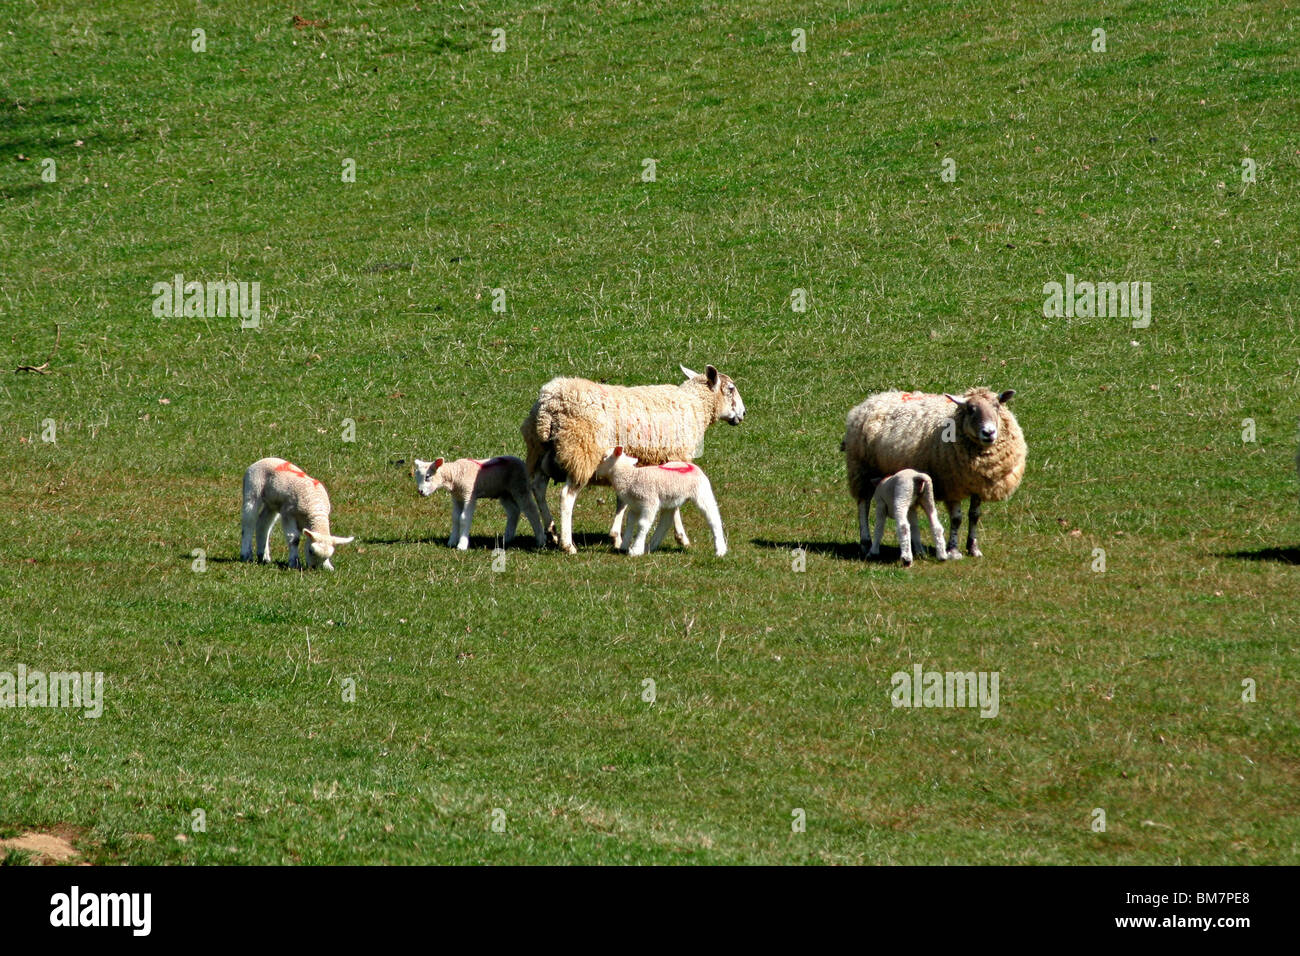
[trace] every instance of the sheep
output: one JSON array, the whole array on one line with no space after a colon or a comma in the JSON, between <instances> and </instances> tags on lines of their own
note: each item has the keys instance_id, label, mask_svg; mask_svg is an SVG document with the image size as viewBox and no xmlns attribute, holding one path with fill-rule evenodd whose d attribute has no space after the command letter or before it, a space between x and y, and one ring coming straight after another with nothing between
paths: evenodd
<instances>
[{"instance_id":1,"label":"sheep","mask_svg":"<svg viewBox=\"0 0 1300 956\"><path fill-rule=\"evenodd\" d=\"M448 546L468 550L471 525L477 501L482 498L499 499L507 515L504 543L508 544L514 537L521 510L534 530L538 547L543 547L546 541L541 519L531 495L524 461L514 456L499 456L489 459L475 459L463 458L449 463L440 458L432 462L415 459L415 480L419 495L427 497L440 487L449 490L452 500L452 520Z\"/></svg>"},{"instance_id":2,"label":"sheep","mask_svg":"<svg viewBox=\"0 0 1300 956\"><path fill-rule=\"evenodd\" d=\"M727 549L720 513L708 478L699 466L683 461L666 462L655 466L637 467L637 458L626 454L620 445L610 450L597 467L595 476L607 479L614 488L620 500L627 503L634 536L628 550L629 555L638 556L655 550L661 542L670 523L669 511L675 512L685 501L691 501L703 512L711 530L717 556L725 556ZM647 548L646 539L652 523L662 513L658 522Z\"/></svg>"},{"instance_id":3,"label":"sheep","mask_svg":"<svg viewBox=\"0 0 1300 956\"><path fill-rule=\"evenodd\" d=\"M545 384L521 429L527 449L527 472L544 523L553 533L554 525L545 497L548 480L563 481L558 545L570 554L576 552L572 537L572 514L577 495L591 481L608 448L617 445L647 464L690 460L698 455L707 428L720 419L739 426L745 415L745 405L733 381L710 364L703 375L680 367L687 380L680 385L624 386L608 385L577 378L556 378ZM610 536L617 538L617 523Z\"/></svg>"},{"instance_id":4,"label":"sheep","mask_svg":"<svg viewBox=\"0 0 1300 956\"><path fill-rule=\"evenodd\" d=\"M1014 415L1005 407L1016 393L1011 389L997 395L985 388L972 388L962 396L890 391L871 396L848 413L844 443L849 490L858 503L860 539L865 551L868 546L868 511L874 492L871 480L909 467L931 475L935 498L946 503L950 515L949 558L961 558L958 542L962 499L970 495L970 524L965 545L972 556L982 557L976 538L982 502L1007 500L1017 489L1025 471L1027 450L1024 437Z\"/></svg>"},{"instance_id":5,"label":"sheep","mask_svg":"<svg viewBox=\"0 0 1300 956\"><path fill-rule=\"evenodd\" d=\"M329 571L335 570L330 560L337 546L353 542L353 537L335 537L330 533L329 518L331 506L325 486L285 459L268 457L253 463L244 473L241 539L241 560L270 563L270 530L276 519L280 518L289 550L289 567L299 568L299 539L306 536L305 563L307 568L321 567Z\"/></svg>"},{"instance_id":6,"label":"sheep","mask_svg":"<svg viewBox=\"0 0 1300 956\"><path fill-rule=\"evenodd\" d=\"M913 553L924 554L917 518L917 511L923 507L930 524L938 558L943 561L947 556L944 531L935 506L932 480L929 475L912 469L904 469L878 481L873 497L876 509L876 520L869 553L872 557L878 556L887 516L894 518L900 547L902 564L906 567L912 565Z\"/></svg>"}]
</instances>

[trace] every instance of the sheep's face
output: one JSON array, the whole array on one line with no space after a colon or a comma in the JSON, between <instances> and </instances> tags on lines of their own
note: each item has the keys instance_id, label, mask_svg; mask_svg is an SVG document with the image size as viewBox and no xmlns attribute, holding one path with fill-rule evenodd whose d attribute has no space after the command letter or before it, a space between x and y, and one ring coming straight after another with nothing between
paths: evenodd
<instances>
[{"instance_id":1,"label":"sheep's face","mask_svg":"<svg viewBox=\"0 0 1300 956\"><path fill-rule=\"evenodd\" d=\"M947 397L958 405L957 416L959 427L964 437L974 444L987 447L993 445L998 440L1001 421L1001 406L1008 403L1015 394L1014 390L1008 390L996 395L985 389L973 389L962 397L947 395Z\"/></svg>"},{"instance_id":2,"label":"sheep's face","mask_svg":"<svg viewBox=\"0 0 1300 956\"><path fill-rule=\"evenodd\" d=\"M423 461L418 459L414 460L414 475L418 493L422 496L430 496L441 484L438 473L444 463L444 459L440 458L433 462Z\"/></svg>"},{"instance_id":3,"label":"sheep's face","mask_svg":"<svg viewBox=\"0 0 1300 956\"><path fill-rule=\"evenodd\" d=\"M343 538L314 533L308 529L303 529L302 536L305 543L303 550L304 565L309 569L318 568L334 572L334 567L330 560L338 545L350 543L353 539L352 537Z\"/></svg>"},{"instance_id":4,"label":"sheep's face","mask_svg":"<svg viewBox=\"0 0 1300 956\"><path fill-rule=\"evenodd\" d=\"M715 396L715 410L718 419L725 421L732 425L738 425L743 421L745 413L745 405L732 379L728 376L719 372L713 365L708 365L704 374L700 375L681 365L681 370L688 380L703 379Z\"/></svg>"}]
</instances>

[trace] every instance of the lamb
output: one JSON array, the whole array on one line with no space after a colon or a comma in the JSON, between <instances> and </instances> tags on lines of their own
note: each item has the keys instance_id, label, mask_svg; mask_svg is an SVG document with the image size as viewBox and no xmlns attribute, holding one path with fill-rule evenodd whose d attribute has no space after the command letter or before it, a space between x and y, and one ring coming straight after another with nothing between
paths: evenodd
<instances>
[{"instance_id":1,"label":"lamb","mask_svg":"<svg viewBox=\"0 0 1300 956\"><path fill-rule=\"evenodd\" d=\"M858 502L860 539L865 551L868 546L868 512L874 493L873 480L908 467L931 475L935 498L946 503L951 517L948 558L961 558L958 541L963 498L970 496L970 524L965 545L972 556L982 556L976 538L982 502L1007 500L1017 489L1025 471L1027 451L1024 437L1014 415L1005 407L1016 393L1011 389L997 395L985 388L972 388L962 396L891 391L873 395L849 412L844 443L849 490Z\"/></svg>"},{"instance_id":2,"label":"lamb","mask_svg":"<svg viewBox=\"0 0 1300 956\"><path fill-rule=\"evenodd\" d=\"M936 555L943 561L947 556L944 530L936 510L932 480L929 475L912 469L904 469L878 481L873 497L876 508L876 517L869 555L877 557L887 517L892 517L896 523L897 534L900 546L902 565L911 566L914 552L919 555L924 553L917 520L918 509L923 507L929 520L936 547Z\"/></svg>"},{"instance_id":3,"label":"lamb","mask_svg":"<svg viewBox=\"0 0 1300 956\"><path fill-rule=\"evenodd\" d=\"M299 568L299 537L306 537L305 564L307 568L321 567L329 571L335 570L330 560L337 546L353 542L353 537L335 537L330 533L329 518L331 504L324 485L284 459L267 456L248 467L243 477L241 560L270 563L270 530L276 519L280 518L289 550L289 567Z\"/></svg>"},{"instance_id":4,"label":"lamb","mask_svg":"<svg viewBox=\"0 0 1300 956\"><path fill-rule=\"evenodd\" d=\"M720 513L709 480L701 468L689 462L677 461L662 463L656 466L637 467L637 458L626 454L620 445L610 450L597 467L595 476L607 479L620 499L627 503L634 536L628 550L629 555L638 556L655 550L661 542L671 522L670 514L662 513L647 548L646 539L652 523L661 512L676 512L685 501L691 501L703 512L711 530L717 556L724 556L727 550Z\"/></svg>"},{"instance_id":5,"label":"lamb","mask_svg":"<svg viewBox=\"0 0 1300 956\"><path fill-rule=\"evenodd\" d=\"M563 481L558 542L567 553L576 553L572 536L572 514L577 495L591 481L609 448L617 445L647 464L692 460L698 453L707 428L720 419L737 426L744 420L745 406L733 381L710 364L702 375L681 366L686 381L679 385L625 386L608 385L577 378L556 378L545 384L521 429L527 448L527 470L533 493L548 531L555 528L545 497L548 480ZM616 513L616 523L610 534L617 539L621 515Z\"/></svg>"},{"instance_id":6,"label":"lamb","mask_svg":"<svg viewBox=\"0 0 1300 956\"><path fill-rule=\"evenodd\" d=\"M531 495L524 461L514 456L499 456L489 459L475 459L463 458L449 463L440 458L432 462L415 459L415 480L419 494L427 497L440 488L450 490L452 501L452 520L448 546L468 550L471 525L477 501L482 498L499 499L507 514L504 544L513 540L521 511L525 514L534 531L538 547L543 547L546 541L541 519Z\"/></svg>"}]
</instances>

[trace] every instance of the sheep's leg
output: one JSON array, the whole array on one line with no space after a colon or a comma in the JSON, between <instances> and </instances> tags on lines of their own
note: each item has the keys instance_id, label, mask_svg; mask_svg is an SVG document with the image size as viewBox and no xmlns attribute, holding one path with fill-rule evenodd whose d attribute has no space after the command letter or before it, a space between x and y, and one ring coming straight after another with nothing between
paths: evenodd
<instances>
[{"instance_id":1,"label":"sheep's leg","mask_svg":"<svg viewBox=\"0 0 1300 956\"><path fill-rule=\"evenodd\" d=\"M456 549L464 551L468 550L472 520L477 500L472 496L464 505L461 514L459 533L459 538Z\"/></svg>"},{"instance_id":2,"label":"sheep's leg","mask_svg":"<svg viewBox=\"0 0 1300 956\"><path fill-rule=\"evenodd\" d=\"M289 568L300 568L299 548L300 532L296 518L291 513L281 513L281 519L282 525L289 549Z\"/></svg>"},{"instance_id":3,"label":"sheep's leg","mask_svg":"<svg viewBox=\"0 0 1300 956\"><path fill-rule=\"evenodd\" d=\"M570 482L566 482L562 488L560 537L559 546L565 551L571 554L576 553L576 548L573 542L572 531L572 523L574 507L577 495L580 489Z\"/></svg>"},{"instance_id":4,"label":"sheep's leg","mask_svg":"<svg viewBox=\"0 0 1300 956\"><path fill-rule=\"evenodd\" d=\"M519 507L512 497L507 496L500 499L507 516L506 526L503 538L503 545L507 545L514 539L520 513Z\"/></svg>"},{"instance_id":5,"label":"sheep's leg","mask_svg":"<svg viewBox=\"0 0 1300 956\"><path fill-rule=\"evenodd\" d=\"M911 531L911 553L918 558L926 556L926 552L921 539L919 523L919 505L913 504L908 512L908 518Z\"/></svg>"},{"instance_id":6,"label":"sheep's leg","mask_svg":"<svg viewBox=\"0 0 1300 956\"><path fill-rule=\"evenodd\" d=\"M959 500L955 502L949 502L948 506L951 522L950 535L947 541L948 547L948 559L961 559L962 555L958 545L960 528L962 520L962 502Z\"/></svg>"},{"instance_id":7,"label":"sheep's leg","mask_svg":"<svg viewBox=\"0 0 1300 956\"><path fill-rule=\"evenodd\" d=\"M548 506L546 494L549 480L545 473L539 471L536 475L532 476L530 480L532 495L534 499L542 526L542 530L538 532L538 543L540 547L545 544L545 536L549 535L552 541L558 543L554 521Z\"/></svg>"},{"instance_id":8,"label":"sheep's leg","mask_svg":"<svg viewBox=\"0 0 1300 956\"><path fill-rule=\"evenodd\" d=\"M883 537L887 515L885 505L881 502L876 502L876 511L874 532L870 540L869 556L876 557L880 555L880 544ZM871 502L869 500L860 502L862 521L866 519Z\"/></svg>"},{"instance_id":9,"label":"sheep's leg","mask_svg":"<svg viewBox=\"0 0 1300 956\"><path fill-rule=\"evenodd\" d=\"M870 531L870 517L871 499L859 499L858 504L858 518L860 537L860 547L863 555L871 555L878 554L879 539L882 531L876 531L874 543Z\"/></svg>"},{"instance_id":10,"label":"sheep's leg","mask_svg":"<svg viewBox=\"0 0 1300 956\"><path fill-rule=\"evenodd\" d=\"M637 556L645 554L646 539L658 510L656 502L638 502L632 510L633 514L631 520L634 525L634 538L628 551L628 555Z\"/></svg>"},{"instance_id":11,"label":"sheep's leg","mask_svg":"<svg viewBox=\"0 0 1300 956\"><path fill-rule=\"evenodd\" d=\"M256 559L263 563L270 563L270 536L273 524L278 516L271 508L263 504L256 518L254 549Z\"/></svg>"},{"instance_id":12,"label":"sheep's leg","mask_svg":"<svg viewBox=\"0 0 1300 956\"><path fill-rule=\"evenodd\" d=\"M533 530L537 548L545 547L546 540L543 523L534 499L530 491L527 488L521 498L517 499L516 503L521 509Z\"/></svg>"},{"instance_id":13,"label":"sheep's leg","mask_svg":"<svg viewBox=\"0 0 1300 956\"><path fill-rule=\"evenodd\" d=\"M462 519L463 503L453 498L452 504L451 528L447 544L448 547L456 547L460 536L460 527Z\"/></svg>"},{"instance_id":14,"label":"sheep's leg","mask_svg":"<svg viewBox=\"0 0 1300 956\"><path fill-rule=\"evenodd\" d=\"M673 510L674 535L677 541L682 548L689 548L690 544L690 540L684 528L681 516L680 508Z\"/></svg>"},{"instance_id":15,"label":"sheep's leg","mask_svg":"<svg viewBox=\"0 0 1300 956\"><path fill-rule=\"evenodd\" d=\"M696 503L704 515L709 526L714 543L716 556L721 557L726 554L727 548L723 526L719 508L711 488L707 483L703 483L699 489L696 498ZM674 517L680 522L680 509L674 509Z\"/></svg>"},{"instance_id":16,"label":"sheep's leg","mask_svg":"<svg viewBox=\"0 0 1300 956\"><path fill-rule=\"evenodd\" d=\"M646 554L655 551L660 545L666 534L668 528L673 521L667 509L659 512L659 516L649 543L646 549Z\"/></svg>"},{"instance_id":17,"label":"sheep's leg","mask_svg":"<svg viewBox=\"0 0 1300 956\"><path fill-rule=\"evenodd\" d=\"M982 512L980 495L972 494L970 499L969 512L969 520L967 536L967 550L970 555L976 557L983 557L982 553L979 548L976 540L978 523ZM954 529L954 540L957 535Z\"/></svg>"},{"instance_id":18,"label":"sheep's leg","mask_svg":"<svg viewBox=\"0 0 1300 956\"><path fill-rule=\"evenodd\" d=\"M255 560L254 549L254 544L260 511L260 504L255 497L246 497L243 506L241 516L241 536L240 559L244 561L251 561Z\"/></svg>"},{"instance_id":19,"label":"sheep's leg","mask_svg":"<svg viewBox=\"0 0 1300 956\"><path fill-rule=\"evenodd\" d=\"M947 556L945 533L936 508L932 487L928 486L922 491L921 503L931 527L932 535L935 545L935 555L940 560L945 560Z\"/></svg>"},{"instance_id":20,"label":"sheep's leg","mask_svg":"<svg viewBox=\"0 0 1300 956\"><path fill-rule=\"evenodd\" d=\"M626 502L616 494L616 507L610 531L610 536L613 548L618 551L622 546L622 528L626 512L628 507Z\"/></svg>"}]
</instances>

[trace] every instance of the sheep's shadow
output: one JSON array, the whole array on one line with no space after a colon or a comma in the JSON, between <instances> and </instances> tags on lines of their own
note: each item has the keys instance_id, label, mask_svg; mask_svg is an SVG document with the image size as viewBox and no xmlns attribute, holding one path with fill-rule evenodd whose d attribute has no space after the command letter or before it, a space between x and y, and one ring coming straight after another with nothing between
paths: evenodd
<instances>
[{"instance_id":1,"label":"sheep's shadow","mask_svg":"<svg viewBox=\"0 0 1300 956\"><path fill-rule=\"evenodd\" d=\"M1244 550L1216 553L1218 557L1240 560L1263 562L1270 562L1294 565L1300 565L1300 547L1283 548L1279 547L1268 547L1255 550Z\"/></svg>"},{"instance_id":2,"label":"sheep's shadow","mask_svg":"<svg viewBox=\"0 0 1300 956\"><path fill-rule=\"evenodd\" d=\"M450 550L456 550L447 546L447 537L443 536L371 538L356 542L362 546L377 545L425 545L439 547ZM470 550L484 549L492 550L501 545L501 536L470 535ZM519 534L505 547L509 550L541 550L537 546L531 532Z\"/></svg>"}]
</instances>

